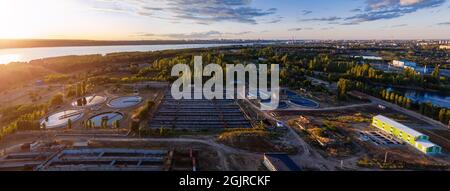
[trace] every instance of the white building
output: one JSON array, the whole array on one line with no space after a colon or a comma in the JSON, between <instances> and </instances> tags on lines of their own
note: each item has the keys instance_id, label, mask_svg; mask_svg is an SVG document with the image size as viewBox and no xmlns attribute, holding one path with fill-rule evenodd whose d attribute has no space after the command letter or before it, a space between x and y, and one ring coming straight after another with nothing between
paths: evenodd
<instances>
[{"instance_id":1,"label":"white building","mask_svg":"<svg viewBox=\"0 0 450 191\"><path fill-rule=\"evenodd\" d=\"M440 45L440 47L438 48L446 50L450 50L450 45Z\"/></svg>"},{"instance_id":2,"label":"white building","mask_svg":"<svg viewBox=\"0 0 450 191\"><path fill-rule=\"evenodd\" d=\"M417 66L418 65L414 62L413 62L406 60L393 60L392 64L391 65L395 67L402 68L408 68L415 69Z\"/></svg>"}]
</instances>

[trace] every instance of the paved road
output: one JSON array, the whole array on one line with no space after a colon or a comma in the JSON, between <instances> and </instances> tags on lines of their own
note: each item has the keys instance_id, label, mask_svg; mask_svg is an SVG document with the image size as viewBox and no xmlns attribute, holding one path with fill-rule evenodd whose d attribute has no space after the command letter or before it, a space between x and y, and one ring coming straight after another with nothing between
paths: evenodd
<instances>
[{"instance_id":1,"label":"paved road","mask_svg":"<svg viewBox=\"0 0 450 191\"><path fill-rule=\"evenodd\" d=\"M279 110L277 111L284 112L288 112L305 111L326 111L341 110L355 108L371 106L375 104L376 103L371 103L357 104L341 106L332 107L320 108L303 108L293 109Z\"/></svg>"}]
</instances>

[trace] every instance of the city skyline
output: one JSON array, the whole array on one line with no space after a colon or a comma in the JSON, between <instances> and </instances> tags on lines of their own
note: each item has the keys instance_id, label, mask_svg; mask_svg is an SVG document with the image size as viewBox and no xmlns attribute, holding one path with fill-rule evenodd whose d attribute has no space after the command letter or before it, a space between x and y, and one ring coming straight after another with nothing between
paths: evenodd
<instances>
[{"instance_id":1,"label":"city skyline","mask_svg":"<svg viewBox=\"0 0 450 191\"><path fill-rule=\"evenodd\" d=\"M305 1L285 0L281 1L257 0L124 0L67 0L63 1L53 0L34 1L16 0L5 0L0 3L0 20L6 30L0 30L0 39L80 39L103 40L179 40L242 39L286 40L295 39L341 40L380 39L448 39L450 32L450 2L446 0L353 0L336 2L329 0Z\"/></svg>"}]
</instances>

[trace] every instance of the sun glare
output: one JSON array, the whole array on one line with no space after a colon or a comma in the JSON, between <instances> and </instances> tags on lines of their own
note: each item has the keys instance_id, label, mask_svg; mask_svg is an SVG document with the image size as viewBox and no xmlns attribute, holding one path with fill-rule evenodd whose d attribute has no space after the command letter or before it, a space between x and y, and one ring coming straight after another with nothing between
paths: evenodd
<instances>
[{"instance_id":1,"label":"sun glare","mask_svg":"<svg viewBox=\"0 0 450 191\"><path fill-rule=\"evenodd\" d=\"M27 21L31 20L33 12L29 12L34 3L25 3L22 1L2 0L0 3L0 23L2 26L2 30L0 30L0 39L19 38L28 38L33 36L33 33L29 26L27 26Z\"/></svg>"},{"instance_id":2,"label":"sun glare","mask_svg":"<svg viewBox=\"0 0 450 191\"><path fill-rule=\"evenodd\" d=\"M76 8L72 0L66 0L62 1L58 0L42 0L38 1L22 0L0 0L0 25L2 26L0 32L0 39L25 38L46 38L54 27L61 23L64 23L64 19L67 17L66 13L70 11L71 7Z\"/></svg>"},{"instance_id":3,"label":"sun glare","mask_svg":"<svg viewBox=\"0 0 450 191\"><path fill-rule=\"evenodd\" d=\"M7 54L3 55L0 55L0 64L7 64L13 62L20 61L21 56L17 54Z\"/></svg>"}]
</instances>

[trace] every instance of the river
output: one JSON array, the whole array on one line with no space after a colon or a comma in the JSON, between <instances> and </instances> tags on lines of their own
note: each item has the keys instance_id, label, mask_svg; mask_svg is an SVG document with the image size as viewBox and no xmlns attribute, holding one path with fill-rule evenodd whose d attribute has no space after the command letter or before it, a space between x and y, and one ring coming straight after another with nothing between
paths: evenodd
<instances>
[{"instance_id":1,"label":"river","mask_svg":"<svg viewBox=\"0 0 450 191\"><path fill-rule=\"evenodd\" d=\"M46 58L51 57L55 57L71 55L78 55L101 54L105 54L119 52L141 52L150 51L173 50L179 49L200 48L217 47L221 46L240 45L249 45L247 44L178 44L176 45L131 45L109 46L85 46L63 47L50 47L28 48L20 48L4 49L0 49L0 64L7 64L11 62L27 62L32 60Z\"/></svg>"}]
</instances>

